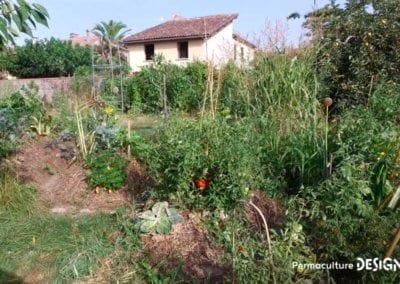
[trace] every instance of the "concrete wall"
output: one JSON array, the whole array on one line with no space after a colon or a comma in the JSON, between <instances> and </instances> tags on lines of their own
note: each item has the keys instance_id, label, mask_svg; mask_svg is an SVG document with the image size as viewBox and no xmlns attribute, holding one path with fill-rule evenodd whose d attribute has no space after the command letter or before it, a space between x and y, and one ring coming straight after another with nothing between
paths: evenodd
<instances>
[{"instance_id":1,"label":"concrete wall","mask_svg":"<svg viewBox=\"0 0 400 284\"><path fill-rule=\"evenodd\" d=\"M5 95L11 93L9 92L17 91L24 86L28 87L32 82L38 87L38 96L45 102L51 103L54 94L61 93L70 93L72 86L72 77L59 77L55 78L42 78L26 79L4 80L0 80L0 95Z\"/></svg>"},{"instance_id":2,"label":"concrete wall","mask_svg":"<svg viewBox=\"0 0 400 284\"><path fill-rule=\"evenodd\" d=\"M188 62L199 60L205 60L204 44L203 40L199 39L199 40L188 40L189 58L187 59L178 59L178 41L163 41L154 43L154 50L155 54L163 54L166 61L172 63L180 65L184 65ZM145 50L143 42L142 44L130 44L128 47L129 52L128 56L128 60L131 67L134 72L140 71L140 68L147 65L149 65L154 61L145 59Z\"/></svg>"}]
</instances>

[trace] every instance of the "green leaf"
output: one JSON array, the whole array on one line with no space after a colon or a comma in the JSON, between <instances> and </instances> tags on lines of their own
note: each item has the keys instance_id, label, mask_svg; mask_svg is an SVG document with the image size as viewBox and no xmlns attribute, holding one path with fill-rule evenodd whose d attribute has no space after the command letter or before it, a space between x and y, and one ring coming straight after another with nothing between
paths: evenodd
<instances>
[{"instance_id":1,"label":"green leaf","mask_svg":"<svg viewBox=\"0 0 400 284\"><path fill-rule=\"evenodd\" d=\"M22 22L26 21L29 17L29 15L28 10L22 7L21 7L17 9L16 10L16 11Z\"/></svg>"},{"instance_id":2,"label":"green leaf","mask_svg":"<svg viewBox=\"0 0 400 284\"><path fill-rule=\"evenodd\" d=\"M153 232L155 229L156 222L154 220L153 222L149 221L142 221L140 226L140 230L141 232L146 233Z\"/></svg>"},{"instance_id":3,"label":"green leaf","mask_svg":"<svg viewBox=\"0 0 400 284\"><path fill-rule=\"evenodd\" d=\"M31 13L35 20L37 22L47 27L48 27L48 25L47 18L41 13L35 10L32 10Z\"/></svg>"},{"instance_id":4,"label":"green leaf","mask_svg":"<svg viewBox=\"0 0 400 284\"><path fill-rule=\"evenodd\" d=\"M164 214L162 213L166 214L165 209L169 208L168 207L168 202L158 202L154 204L152 208L152 212L158 216Z\"/></svg>"},{"instance_id":5,"label":"green leaf","mask_svg":"<svg viewBox=\"0 0 400 284\"><path fill-rule=\"evenodd\" d=\"M152 220L156 219L155 215L152 211L148 210L144 212L143 212L140 217L143 219L148 220Z\"/></svg>"},{"instance_id":6,"label":"green leaf","mask_svg":"<svg viewBox=\"0 0 400 284\"><path fill-rule=\"evenodd\" d=\"M12 27L8 27L8 31L15 37L19 36L19 32L15 29Z\"/></svg>"},{"instance_id":7,"label":"green leaf","mask_svg":"<svg viewBox=\"0 0 400 284\"><path fill-rule=\"evenodd\" d=\"M35 3L33 3L32 6L40 13L47 18L49 18L49 15L47 11L44 7L39 4Z\"/></svg>"},{"instance_id":8,"label":"green leaf","mask_svg":"<svg viewBox=\"0 0 400 284\"><path fill-rule=\"evenodd\" d=\"M177 209L173 208L168 208L167 211L168 216L171 223L174 225L183 221L183 217L180 215L179 214Z\"/></svg>"},{"instance_id":9,"label":"green leaf","mask_svg":"<svg viewBox=\"0 0 400 284\"><path fill-rule=\"evenodd\" d=\"M15 14L11 16L13 17L12 18L19 31L23 32L22 31L23 27L22 26L22 22L20 17L16 14Z\"/></svg>"},{"instance_id":10,"label":"green leaf","mask_svg":"<svg viewBox=\"0 0 400 284\"><path fill-rule=\"evenodd\" d=\"M172 225L170 221L166 218L162 218L160 221L160 222L157 223L156 232L160 234L167 234L171 231Z\"/></svg>"},{"instance_id":11,"label":"green leaf","mask_svg":"<svg viewBox=\"0 0 400 284\"><path fill-rule=\"evenodd\" d=\"M1 18L0 19L0 32L4 35L8 34L7 26L5 20Z\"/></svg>"}]
</instances>

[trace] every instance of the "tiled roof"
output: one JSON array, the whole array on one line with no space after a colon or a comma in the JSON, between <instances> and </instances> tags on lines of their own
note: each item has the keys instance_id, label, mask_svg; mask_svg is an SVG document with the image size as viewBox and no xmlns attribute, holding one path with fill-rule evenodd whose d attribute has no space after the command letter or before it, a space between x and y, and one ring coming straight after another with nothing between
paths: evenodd
<instances>
[{"instance_id":1,"label":"tiled roof","mask_svg":"<svg viewBox=\"0 0 400 284\"><path fill-rule=\"evenodd\" d=\"M233 38L238 41L252 48L256 48L256 45L252 43L238 34L233 34Z\"/></svg>"},{"instance_id":2,"label":"tiled roof","mask_svg":"<svg viewBox=\"0 0 400 284\"><path fill-rule=\"evenodd\" d=\"M225 15L215 15L188 19L180 17L175 17L174 19L129 36L124 39L124 43L136 43L153 41L157 41L177 39L189 39L210 37L225 27L238 17L238 14L229 14Z\"/></svg>"},{"instance_id":3,"label":"tiled roof","mask_svg":"<svg viewBox=\"0 0 400 284\"><path fill-rule=\"evenodd\" d=\"M79 45L82 46L90 46L94 45L96 46L100 45L100 43L99 39L95 36L87 32L88 33L84 36L82 36L75 34L70 34L70 36L69 40L73 46Z\"/></svg>"}]
</instances>

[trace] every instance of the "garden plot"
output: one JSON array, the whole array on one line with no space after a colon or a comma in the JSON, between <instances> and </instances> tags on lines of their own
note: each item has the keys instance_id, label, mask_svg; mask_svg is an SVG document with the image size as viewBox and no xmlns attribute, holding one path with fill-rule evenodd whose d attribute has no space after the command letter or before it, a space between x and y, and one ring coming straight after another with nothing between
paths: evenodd
<instances>
[{"instance_id":1,"label":"garden plot","mask_svg":"<svg viewBox=\"0 0 400 284\"><path fill-rule=\"evenodd\" d=\"M63 155L68 155L68 151L74 151L73 145L61 142L46 140L41 141L29 143L22 146L14 158L14 162L18 164L18 168L20 176L23 182L31 184L37 188L40 198L50 210L51 212L64 214L68 213L79 214L85 214L97 212L111 212L129 202L130 197L127 191L123 190L108 192L87 191L86 172L81 162L76 162L63 158Z\"/></svg>"},{"instance_id":2,"label":"garden plot","mask_svg":"<svg viewBox=\"0 0 400 284\"><path fill-rule=\"evenodd\" d=\"M201 216L190 212L188 209L181 213L184 217L184 221L175 225L169 234L146 234L142 236L142 242L143 252L149 256L151 264L155 266L159 266L168 273L181 269L188 281L210 281L210 283L221 283L232 273L230 268L225 265L221 264L224 254L223 248L212 246L210 240L205 233L201 225Z\"/></svg>"}]
</instances>

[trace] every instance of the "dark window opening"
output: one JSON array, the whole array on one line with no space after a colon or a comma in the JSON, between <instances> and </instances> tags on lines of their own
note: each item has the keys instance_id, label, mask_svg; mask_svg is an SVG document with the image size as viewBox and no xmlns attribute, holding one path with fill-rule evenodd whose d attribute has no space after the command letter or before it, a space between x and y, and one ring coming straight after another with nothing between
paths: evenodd
<instances>
[{"instance_id":1,"label":"dark window opening","mask_svg":"<svg viewBox=\"0 0 400 284\"><path fill-rule=\"evenodd\" d=\"M179 42L178 45L178 54L179 58L186 59L189 57L188 43L187 41L185 42Z\"/></svg>"},{"instance_id":2,"label":"dark window opening","mask_svg":"<svg viewBox=\"0 0 400 284\"><path fill-rule=\"evenodd\" d=\"M244 60L244 49L245 48L241 47L241 60Z\"/></svg>"},{"instance_id":3,"label":"dark window opening","mask_svg":"<svg viewBox=\"0 0 400 284\"><path fill-rule=\"evenodd\" d=\"M145 44L145 59L148 60L153 60L154 54L154 44Z\"/></svg>"},{"instance_id":4,"label":"dark window opening","mask_svg":"<svg viewBox=\"0 0 400 284\"><path fill-rule=\"evenodd\" d=\"M237 46L235 43L234 48L234 59L236 62L237 58Z\"/></svg>"}]
</instances>

